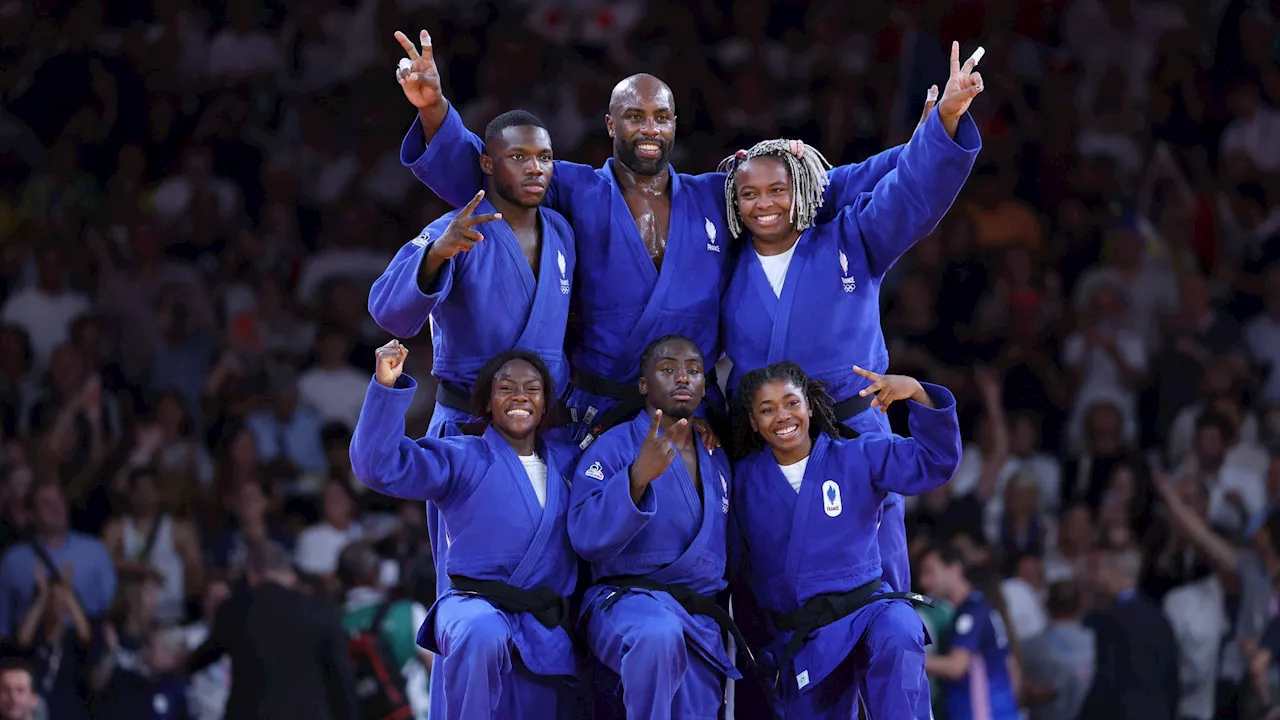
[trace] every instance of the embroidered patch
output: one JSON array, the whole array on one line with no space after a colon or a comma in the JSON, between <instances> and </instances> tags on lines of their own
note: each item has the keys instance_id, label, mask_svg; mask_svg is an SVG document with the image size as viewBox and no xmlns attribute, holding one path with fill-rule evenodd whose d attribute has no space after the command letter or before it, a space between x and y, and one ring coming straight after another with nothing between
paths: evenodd
<instances>
[{"instance_id":1,"label":"embroidered patch","mask_svg":"<svg viewBox=\"0 0 1280 720\"><path fill-rule=\"evenodd\" d=\"M724 514L728 514L730 506L730 502L728 496L728 489L727 482L722 473L719 475L722 486L723 493L722 500L722 510Z\"/></svg>"},{"instance_id":2,"label":"embroidered patch","mask_svg":"<svg viewBox=\"0 0 1280 720\"><path fill-rule=\"evenodd\" d=\"M424 229L416 238L411 241L412 244L418 247L424 247L430 242L430 233L428 229Z\"/></svg>"},{"instance_id":3,"label":"embroidered patch","mask_svg":"<svg viewBox=\"0 0 1280 720\"><path fill-rule=\"evenodd\" d=\"M802 689L809 684L809 675L807 670L798 674L796 678L798 689Z\"/></svg>"},{"instance_id":4,"label":"embroidered patch","mask_svg":"<svg viewBox=\"0 0 1280 720\"><path fill-rule=\"evenodd\" d=\"M822 496L824 512L830 517L836 517L840 515L842 511L842 505L839 486L834 480L828 480L823 483L822 488Z\"/></svg>"},{"instance_id":5,"label":"embroidered patch","mask_svg":"<svg viewBox=\"0 0 1280 720\"><path fill-rule=\"evenodd\" d=\"M846 293L851 292L856 288L856 283L849 271L848 258L842 250L839 253L839 260L842 272L841 275L843 289Z\"/></svg>"},{"instance_id":6,"label":"embroidered patch","mask_svg":"<svg viewBox=\"0 0 1280 720\"><path fill-rule=\"evenodd\" d=\"M955 627L955 631L957 635L964 635L972 630L974 622L972 616L966 613L959 616L956 620Z\"/></svg>"},{"instance_id":7,"label":"embroidered patch","mask_svg":"<svg viewBox=\"0 0 1280 720\"><path fill-rule=\"evenodd\" d=\"M566 295L570 294L570 282L566 274L567 265L566 260L561 252L557 250L557 258L559 269L561 274L560 287L562 294Z\"/></svg>"},{"instance_id":8,"label":"embroidered patch","mask_svg":"<svg viewBox=\"0 0 1280 720\"><path fill-rule=\"evenodd\" d=\"M595 461L584 473L587 477L602 481L604 477L601 463Z\"/></svg>"},{"instance_id":9,"label":"embroidered patch","mask_svg":"<svg viewBox=\"0 0 1280 720\"><path fill-rule=\"evenodd\" d=\"M709 241L706 247L709 251L718 253L721 252L721 248L717 243L717 233L716 228L712 221L708 218L704 218L706 233Z\"/></svg>"}]
</instances>

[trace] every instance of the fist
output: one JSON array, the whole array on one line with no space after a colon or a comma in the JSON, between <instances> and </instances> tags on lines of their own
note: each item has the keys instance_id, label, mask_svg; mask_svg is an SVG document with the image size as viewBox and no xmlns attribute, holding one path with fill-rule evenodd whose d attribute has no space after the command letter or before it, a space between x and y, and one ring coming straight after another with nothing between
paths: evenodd
<instances>
[{"instance_id":1,"label":"fist","mask_svg":"<svg viewBox=\"0 0 1280 720\"><path fill-rule=\"evenodd\" d=\"M376 362L375 379L380 385L390 388L394 387L397 380L402 375L404 362L408 354L407 348L402 345L399 340L394 339L376 350Z\"/></svg>"}]
</instances>

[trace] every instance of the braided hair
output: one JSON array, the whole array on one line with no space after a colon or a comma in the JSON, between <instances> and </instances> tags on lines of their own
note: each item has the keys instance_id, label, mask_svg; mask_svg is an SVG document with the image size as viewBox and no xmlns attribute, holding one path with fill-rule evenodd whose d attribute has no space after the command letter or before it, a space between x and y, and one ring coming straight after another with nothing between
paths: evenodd
<instances>
[{"instance_id":1,"label":"braided hair","mask_svg":"<svg viewBox=\"0 0 1280 720\"><path fill-rule=\"evenodd\" d=\"M839 438L839 424L835 412L835 402L822 382L813 379L805 373L796 362L785 360L747 373L740 381L733 409L733 447L736 455L740 458L765 449L764 439L752 428L750 418L756 392L766 383L780 380L788 383L801 390L812 413L810 424L810 437L816 440L820 432Z\"/></svg>"},{"instance_id":2,"label":"braided hair","mask_svg":"<svg viewBox=\"0 0 1280 720\"><path fill-rule=\"evenodd\" d=\"M493 388L496 376L504 365L514 360L522 360L530 364L539 375L543 386L543 403L544 411L537 430L541 433L554 425L558 399L556 395L552 373L540 356L530 351L517 348L500 353L489 360L478 373L470 401L470 413L476 420L465 424L462 428L465 434L481 435L492 420L490 408Z\"/></svg>"},{"instance_id":3,"label":"braided hair","mask_svg":"<svg viewBox=\"0 0 1280 720\"><path fill-rule=\"evenodd\" d=\"M803 150L799 158L791 152L793 141L784 139L774 139L760 142L747 149L725 158L718 166L718 172L726 172L725 195L728 228L734 238L740 237L745 229L738 206L735 181L737 172L745 162L753 158L766 156L778 158L786 164L792 185L792 200L790 219L797 231L803 231L812 225L823 202L824 191L829 183L827 171L831 169L830 163L817 149L807 144L801 143Z\"/></svg>"}]
</instances>

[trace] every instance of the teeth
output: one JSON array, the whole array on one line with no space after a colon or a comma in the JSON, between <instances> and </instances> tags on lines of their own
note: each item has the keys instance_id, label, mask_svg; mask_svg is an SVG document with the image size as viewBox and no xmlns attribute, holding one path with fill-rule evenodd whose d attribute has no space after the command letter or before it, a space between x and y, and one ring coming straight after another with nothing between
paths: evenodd
<instances>
[{"instance_id":1,"label":"teeth","mask_svg":"<svg viewBox=\"0 0 1280 720\"><path fill-rule=\"evenodd\" d=\"M789 437L795 434L795 433L799 427L793 426L776 432L776 436L781 437Z\"/></svg>"},{"instance_id":2,"label":"teeth","mask_svg":"<svg viewBox=\"0 0 1280 720\"><path fill-rule=\"evenodd\" d=\"M758 222L762 223L766 223L771 222L775 220L780 217L780 214L772 214L770 215L766 215L760 216L756 218Z\"/></svg>"},{"instance_id":3,"label":"teeth","mask_svg":"<svg viewBox=\"0 0 1280 720\"><path fill-rule=\"evenodd\" d=\"M514 409L507 412L506 415L509 417L529 417L530 415L529 411L521 409Z\"/></svg>"}]
</instances>

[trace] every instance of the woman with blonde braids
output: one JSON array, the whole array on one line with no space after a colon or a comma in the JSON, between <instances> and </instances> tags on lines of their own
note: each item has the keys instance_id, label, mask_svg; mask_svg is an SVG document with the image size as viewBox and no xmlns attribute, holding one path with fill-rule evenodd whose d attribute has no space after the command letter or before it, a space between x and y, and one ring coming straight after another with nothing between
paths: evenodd
<instances>
[{"instance_id":1,"label":"woman with blonde braids","mask_svg":"<svg viewBox=\"0 0 1280 720\"><path fill-rule=\"evenodd\" d=\"M727 388L732 392L748 371L790 359L828 388L835 401L834 413L847 434L890 432L884 413L871 407L868 380L854 368L884 374L889 361L879 315L879 288L886 272L913 244L931 232L947 212L968 176L981 146L975 123L966 115L973 98L983 90L982 79L973 69L982 53L981 48L961 67L958 44L952 44L950 77L935 110L917 129L901 153L896 167L848 207L841 208L830 221L815 225L827 181L828 162L817 150L806 145L797 158L787 140L764 141L723 161L728 230L736 237L747 235L721 303L721 340L733 367ZM883 578L897 593L911 590L901 495L890 492L884 502L878 533Z\"/></svg>"}]
</instances>

